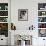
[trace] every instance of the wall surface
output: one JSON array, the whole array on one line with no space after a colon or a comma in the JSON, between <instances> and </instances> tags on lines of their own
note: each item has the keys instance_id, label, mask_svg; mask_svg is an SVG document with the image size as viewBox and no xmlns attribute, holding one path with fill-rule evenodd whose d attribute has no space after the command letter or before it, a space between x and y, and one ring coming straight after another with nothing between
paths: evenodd
<instances>
[{"instance_id":1,"label":"wall surface","mask_svg":"<svg viewBox=\"0 0 46 46\"><path fill-rule=\"evenodd\" d=\"M11 0L11 17L12 15L11 20L12 20L11 23L12 21L15 25L17 30L28 30L29 28L29 26L34 25L36 30L38 26L37 22L38 24L38 17L37 19L38 11L38 3L43 2L44 4L46 0ZM18 9L28 9L28 21L18 21Z\"/></svg>"},{"instance_id":2,"label":"wall surface","mask_svg":"<svg viewBox=\"0 0 46 46\"><path fill-rule=\"evenodd\" d=\"M35 30L33 30L37 33L36 34L32 33L35 34L32 36L34 36L32 40L33 44L32 42L33 46L44 46L43 38L38 37L38 29L37 31L38 25L38 17L37 19L38 15L38 3L46 3L46 0L11 0L11 22L15 24L13 25L15 25L17 30L15 31L20 32L19 30L24 30L22 31L28 30L29 26L34 25L35 26ZM18 9L28 9L28 21L18 21ZM26 33L26 32L25 31L25 33ZM36 38L36 36L37 36L37 37Z\"/></svg>"},{"instance_id":3,"label":"wall surface","mask_svg":"<svg viewBox=\"0 0 46 46\"><path fill-rule=\"evenodd\" d=\"M15 25L17 30L26 30L30 27L28 26L34 25L36 28L36 30L38 26L37 22L38 24L38 17L37 19L38 13L38 3L45 3L46 1L46 0L11 0L11 23L12 21ZM28 9L28 21L18 21L18 9Z\"/></svg>"},{"instance_id":4,"label":"wall surface","mask_svg":"<svg viewBox=\"0 0 46 46\"><path fill-rule=\"evenodd\" d=\"M31 26L33 24L37 29L37 23L36 25L37 21L37 2L36 1L28 0L13 0L15 1L12 0L11 5L11 12L12 18L11 16L12 23L13 21L15 25L17 30L28 30L29 26ZM28 9L28 21L18 21L18 9ZM33 2L33 3L32 4L32 2Z\"/></svg>"}]
</instances>

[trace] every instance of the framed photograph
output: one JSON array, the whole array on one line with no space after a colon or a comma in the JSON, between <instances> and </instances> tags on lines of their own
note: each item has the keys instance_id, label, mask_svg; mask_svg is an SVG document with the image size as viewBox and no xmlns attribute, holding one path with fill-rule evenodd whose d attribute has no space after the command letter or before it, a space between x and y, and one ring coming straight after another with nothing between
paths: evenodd
<instances>
[{"instance_id":1,"label":"framed photograph","mask_svg":"<svg viewBox=\"0 0 46 46\"><path fill-rule=\"evenodd\" d=\"M28 21L28 9L18 9L18 21Z\"/></svg>"}]
</instances>

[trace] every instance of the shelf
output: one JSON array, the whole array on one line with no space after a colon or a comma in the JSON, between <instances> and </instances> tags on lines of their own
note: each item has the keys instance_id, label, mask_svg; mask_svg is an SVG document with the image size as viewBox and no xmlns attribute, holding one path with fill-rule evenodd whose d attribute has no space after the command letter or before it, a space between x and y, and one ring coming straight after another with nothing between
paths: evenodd
<instances>
[{"instance_id":1,"label":"shelf","mask_svg":"<svg viewBox=\"0 0 46 46\"><path fill-rule=\"evenodd\" d=\"M46 3L39 3L38 6L38 36L41 37L46 37Z\"/></svg>"},{"instance_id":2,"label":"shelf","mask_svg":"<svg viewBox=\"0 0 46 46\"><path fill-rule=\"evenodd\" d=\"M40 29L46 29L46 28L37 28Z\"/></svg>"},{"instance_id":3,"label":"shelf","mask_svg":"<svg viewBox=\"0 0 46 46\"><path fill-rule=\"evenodd\" d=\"M7 10L0 10L1 11L9 11Z\"/></svg>"},{"instance_id":4,"label":"shelf","mask_svg":"<svg viewBox=\"0 0 46 46\"><path fill-rule=\"evenodd\" d=\"M46 10L37 10L40 11L46 11Z\"/></svg>"},{"instance_id":5,"label":"shelf","mask_svg":"<svg viewBox=\"0 0 46 46\"><path fill-rule=\"evenodd\" d=\"M0 16L1 17L9 17L7 16Z\"/></svg>"},{"instance_id":6,"label":"shelf","mask_svg":"<svg viewBox=\"0 0 46 46\"><path fill-rule=\"evenodd\" d=\"M7 22L0 22L1 23L9 23Z\"/></svg>"},{"instance_id":7,"label":"shelf","mask_svg":"<svg viewBox=\"0 0 46 46\"><path fill-rule=\"evenodd\" d=\"M9 24L8 17L8 3L0 3L0 28L1 32L0 30L0 35L5 35L5 37L8 37L8 22Z\"/></svg>"},{"instance_id":8,"label":"shelf","mask_svg":"<svg viewBox=\"0 0 46 46\"><path fill-rule=\"evenodd\" d=\"M40 23L46 23L46 22L37 22Z\"/></svg>"},{"instance_id":9,"label":"shelf","mask_svg":"<svg viewBox=\"0 0 46 46\"><path fill-rule=\"evenodd\" d=\"M46 17L46 15L42 16L37 16L40 17Z\"/></svg>"}]
</instances>

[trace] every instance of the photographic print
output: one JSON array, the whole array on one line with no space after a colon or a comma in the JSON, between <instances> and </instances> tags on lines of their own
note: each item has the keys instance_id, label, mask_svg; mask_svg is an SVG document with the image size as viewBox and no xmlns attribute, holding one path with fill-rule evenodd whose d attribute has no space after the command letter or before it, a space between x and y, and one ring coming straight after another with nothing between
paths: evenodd
<instances>
[{"instance_id":1,"label":"photographic print","mask_svg":"<svg viewBox=\"0 0 46 46\"><path fill-rule=\"evenodd\" d=\"M18 21L28 21L28 9L18 9Z\"/></svg>"}]
</instances>

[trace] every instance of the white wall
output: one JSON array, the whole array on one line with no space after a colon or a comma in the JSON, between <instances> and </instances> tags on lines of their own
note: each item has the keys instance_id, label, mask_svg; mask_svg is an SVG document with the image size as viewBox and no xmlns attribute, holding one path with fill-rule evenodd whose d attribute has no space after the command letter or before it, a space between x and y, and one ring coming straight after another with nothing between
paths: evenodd
<instances>
[{"instance_id":1,"label":"white wall","mask_svg":"<svg viewBox=\"0 0 46 46\"><path fill-rule=\"evenodd\" d=\"M34 25L35 27L36 30L38 26L37 22L38 24L38 17L37 19L38 11L38 3L43 2L43 3L46 2L46 0L11 0L11 22L15 24L13 25L15 25L17 30L26 30L30 27L28 26ZM18 21L18 9L28 9L28 21Z\"/></svg>"},{"instance_id":2,"label":"white wall","mask_svg":"<svg viewBox=\"0 0 46 46\"><path fill-rule=\"evenodd\" d=\"M16 25L16 29L19 30L27 30L29 27L30 26L33 24L33 26L34 24L36 28L37 23L36 25L37 21L37 2L30 0L12 0L11 3L11 13L12 17L11 18L12 22ZM18 9L28 9L28 21L18 21ZM32 2L33 2L33 3L32 4Z\"/></svg>"},{"instance_id":3,"label":"white wall","mask_svg":"<svg viewBox=\"0 0 46 46\"><path fill-rule=\"evenodd\" d=\"M34 36L38 36L38 30L37 30L37 27L38 27L38 18L37 18L38 17L38 3L46 3L46 0L11 0L11 22L13 22L16 27L17 30L16 31L18 30L19 33L19 30L23 30L24 31L24 30L27 30L29 26L33 24L35 26L35 32L36 32L36 34L33 33L34 34ZM28 9L28 21L18 21L18 9ZM33 46L40 46L39 44L42 43L43 44L43 40L41 40L42 38L38 38L38 37L35 38L35 37L33 38ZM37 40L36 40L37 39ZM39 44L38 43L39 43Z\"/></svg>"}]
</instances>

